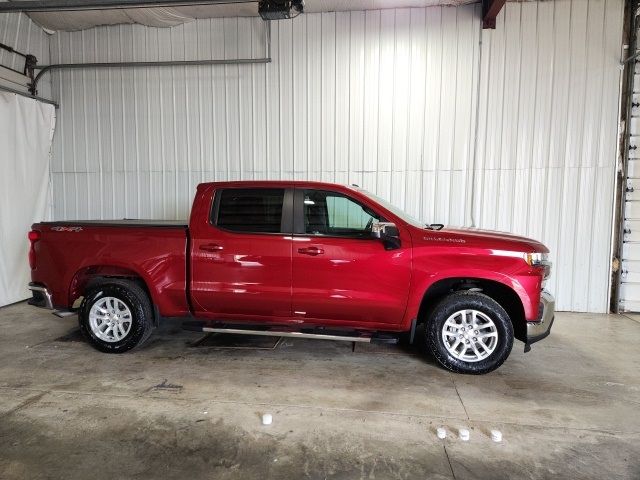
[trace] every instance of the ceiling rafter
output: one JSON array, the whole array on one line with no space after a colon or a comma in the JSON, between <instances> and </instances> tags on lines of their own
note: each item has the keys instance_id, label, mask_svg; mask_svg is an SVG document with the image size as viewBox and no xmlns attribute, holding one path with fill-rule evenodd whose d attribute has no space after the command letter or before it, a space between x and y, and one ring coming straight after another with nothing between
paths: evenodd
<instances>
[{"instance_id":1,"label":"ceiling rafter","mask_svg":"<svg viewBox=\"0 0 640 480\"><path fill-rule=\"evenodd\" d=\"M501 10L504 6L507 0L482 0L483 20L483 29L496 29L496 19Z\"/></svg>"}]
</instances>

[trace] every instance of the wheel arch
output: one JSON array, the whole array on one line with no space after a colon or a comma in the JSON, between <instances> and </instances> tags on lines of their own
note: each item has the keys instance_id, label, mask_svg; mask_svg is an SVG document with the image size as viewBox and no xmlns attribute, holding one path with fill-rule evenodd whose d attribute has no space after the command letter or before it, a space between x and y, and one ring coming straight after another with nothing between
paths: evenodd
<instances>
[{"instance_id":1,"label":"wheel arch","mask_svg":"<svg viewBox=\"0 0 640 480\"><path fill-rule=\"evenodd\" d=\"M73 305L84 295L87 290L100 283L105 283L109 278L123 279L132 281L139 285L146 293L154 306L155 304L152 293L143 276L134 270L126 267L111 265L94 265L92 266L84 267L77 271L73 277L69 290L69 305Z\"/></svg>"},{"instance_id":2,"label":"wheel arch","mask_svg":"<svg viewBox=\"0 0 640 480\"><path fill-rule=\"evenodd\" d=\"M437 304L445 297L451 293L465 290L480 291L494 300L504 308L512 322L515 338L526 341L526 321L523 303L515 290L501 282L484 278L472 277L453 277L438 280L429 286L425 292L420 304L417 317L418 323L424 323Z\"/></svg>"}]
</instances>

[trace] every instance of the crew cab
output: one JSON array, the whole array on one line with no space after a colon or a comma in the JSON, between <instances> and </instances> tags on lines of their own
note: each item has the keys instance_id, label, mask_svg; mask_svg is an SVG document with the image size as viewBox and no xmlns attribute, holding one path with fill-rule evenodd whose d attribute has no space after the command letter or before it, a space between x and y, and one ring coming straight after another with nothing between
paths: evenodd
<instances>
[{"instance_id":1,"label":"crew cab","mask_svg":"<svg viewBox=\"0 0 640 480\"><path fill-rule=\"evenodd\" d=\"M32 305L52 309L60 316L77 312L81 330L91 344L104 353L121 353L143 344L162 319L182 317L186 329L210 332L225 332L369 342L394 342L401 336L423 343L441 365L455 372L481 374L496 369L508 358L515 338L525 343L525 348L548 335L554 318L554 298L542 289L551 271L547 247L534 240L509 234L470 229L457 229L423 224L381 198L359 187L300 181L245 181L205 183L198 186L188 223L168 221L72 221L35 223L29 233Z\"/></svg>"}]
</instances>

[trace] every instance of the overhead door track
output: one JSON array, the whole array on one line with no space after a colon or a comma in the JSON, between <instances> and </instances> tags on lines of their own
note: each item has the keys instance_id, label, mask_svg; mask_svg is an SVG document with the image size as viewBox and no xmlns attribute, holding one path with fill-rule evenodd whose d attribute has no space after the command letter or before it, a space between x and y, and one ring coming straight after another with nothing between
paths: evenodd
<instances>
[{"instance_id":1,"label":"overhead door track","mask_svg":"<svg viewBox=\"0 0 640 480\"><path fill-rule=\"evenodd\" d=\"M265 42L266 56L262 58L215 59L193 60L147 61L111 62L77 63L69 63L45 65L36 65L32 67L38 72L33 81L29 86L29 90L32 96L38 93L37 87L39 81L44 74L50 71L68 69L90 69L113 68L165 67L188 66L227 65L250 64L260 64L271 63L271 25L270 21L266 21L265 34Z\"/></svg>"}]
</instances>

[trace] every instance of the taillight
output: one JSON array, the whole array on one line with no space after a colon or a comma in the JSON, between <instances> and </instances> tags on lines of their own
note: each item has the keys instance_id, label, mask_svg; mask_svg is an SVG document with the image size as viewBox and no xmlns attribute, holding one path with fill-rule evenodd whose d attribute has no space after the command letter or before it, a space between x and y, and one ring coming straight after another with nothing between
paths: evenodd
<instances>
[{"instance_id":1,"label":"taillight","mask_svg":"<svg viewBox=\"0 0 640 480\"><path fill-rule=\"evenodd\" d=\"M30 268L35 269L36 264L35 243L40 240L41 236L41 232L33 230L28 233L28 238L30 242L29 259Z\"/></svg>"}]
</instances>

